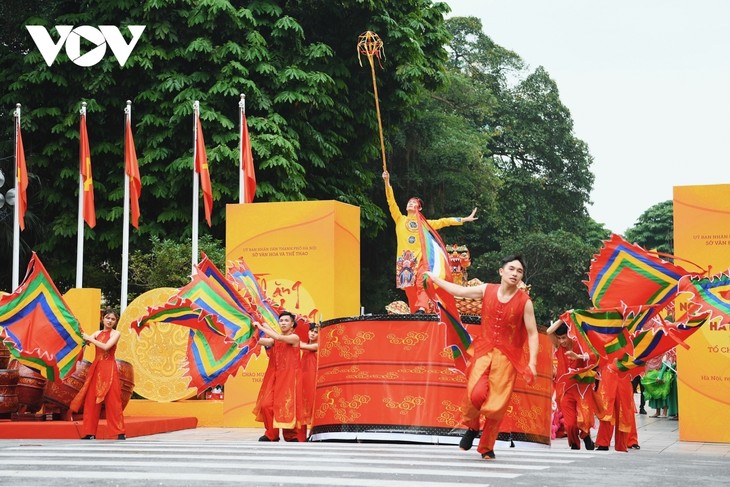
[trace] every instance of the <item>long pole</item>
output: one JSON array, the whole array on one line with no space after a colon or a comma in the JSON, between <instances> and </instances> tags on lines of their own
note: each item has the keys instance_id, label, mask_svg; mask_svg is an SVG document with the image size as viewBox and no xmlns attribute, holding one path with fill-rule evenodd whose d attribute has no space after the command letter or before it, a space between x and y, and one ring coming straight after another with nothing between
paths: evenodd
<instances>
[{"instance_id":1,"label":"long pole","mask_svg":"<svg viewBox=\"0 0 730 487\"><path fill-rule=\"evenodd\" d=\"M83 174L79 170L79 184L78 207L77 236L77 254L76 277L76 288L82 288L83 276L83 263L84 241L84 196L84 181ZM85 119L87 102L82 102L80 112L81 119ZM81 132L79 142L81 143Z\"/></svg>"},{"instance_id":2,"label":"long pole","mask_svg":"<svg viewBox=\"0 0 730 487\"><path fill-rule=\"evenodd\" d=\"M19 152L18 141L20 129L21 113L21 104L17 103L15 113L16 122L15 145L15 195L14 214L13 237L13 251L12 274L12 290L15 290L19 284L19 262L20 240L19 212L20 200L20 176L18 173L18 166Z\"/></svg>"},{"instance_id":3,"label":"long pole","mask_svg":"<svg viewBox=\"0 0 730 487\"><path fill-rule=\"evenodd\" d=\"M382 41L376 33L371 31L367 31L359 36L357 48L358 48L358 55L363 54L367 57L371 70L371 75L372 79L376 110L379 132L383 171L387 171L386 158L383 130L379 104L379 100L374 62L374 56L380 58L380 52L383 46Z\"/></svg>"},{"instance_id":4,"label":"long pole","mask_svg":"<svg viewBox=\"0 0 730 487\"><path fill-rule=\"evenodd\" d=\"M191 272L195 273L195 265L197 264L198 248L198 230L199 208L199 178L196 170L197 166L197 125L199 114L199 101L195 100L193 104L193 185L192 223L192 249Z\"/></svg>"},{"instance_id":5,"label":"long pole","mask_svg":"<svg viewBox=\"0 0 730 487\"><path fill-rule=\"evenodd\" d=\"M128 298L128 278L129 256L129 237L130 215L130 179L126 169L126 161L125 159L124 182L123 227L122 263L121 278L120 314L126 309ZM125 116L124 135L126 145L126 134L127 124L131 124L131 100L127 100L125 109L124 110ZM125 145L125 151L127 150Z\"/></svg>"}]
</instances>

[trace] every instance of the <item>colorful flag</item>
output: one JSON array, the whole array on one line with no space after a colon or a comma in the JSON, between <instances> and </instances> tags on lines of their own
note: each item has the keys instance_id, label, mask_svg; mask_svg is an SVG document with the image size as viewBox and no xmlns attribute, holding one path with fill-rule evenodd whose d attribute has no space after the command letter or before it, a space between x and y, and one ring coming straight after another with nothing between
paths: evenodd
<instances>
[{"instance_id":1,"label":"colorful flag","mask_svg":"<svg viewBox=\"0 0 730 487\"><path fill-rule=\"evenodd\" d=\"M446 344L450 349L457 369L465 374L467 365L466 358L466 352L471 344L472 339L462 322L461 317L458 311L455 298L450 294L442 289L436 287L430 277L424 275L424 288L429 298L436 303L439 317L439 324L445 325L446 329Z\"/></svg>"},{"instance_id":2,"label":"colorful flag","mask_svg":"<svg viewBox=\"0 0 730 487\"><path fill-rule=\"evenodd\" d=\"M666 261L638 246L630 244L615 233L604 245L600 252L593 258L586 283L591 301L596 308L612 308L627 305L645 305L666 304L676 296L678 282L682 275L691 274L678 265Z\"/></svg>"},{"instance_id":3,"label":"colorful flag","mask_svg":"<svg viewBox=\"0 0 730 487\"><path fill-rule=\"evenodd\" d=\"M27 200L27 193L28 181L24 151L21 133L20 120L18 115L16 121L16 184L17 190L16 199L18 207L19 221L20 230L25 230L25 224L24 220L28 205Z\"/></svg>"},{"instance_id":4,"label":"colorful flag","mask_svg":"<svg viewBox=\"0 0 730 487\"><path fill-rule=\"evenodd\" d=\"M202 129L198 112L196 110L195 115L196 130L195 153L195 172L199 174L204 203L206 219L209 226L212 226L211 218L213 198L208 163Z\"/></svg>"},{"instance_id":5,"label":"colorful flag","mask_svg":"<svg viewBox=\"0 0 730 487\"><path fill-rule=\"evenodd\" d=\"M24 280L13 293L0 296L0 338L9 348L13 356L26 366L36 369L50 381L62 379L72 371L83 350L82 346L84 342L80 329L79 321L74 316L37 256L33 252Z\"/></svg>"},{"instance_id":6,"label":"colorful flag","mask_svg":"<svg viewBox=\"0 0 730 487\"><path fill-rule=\"evenodd\" d=\"M245 113L243 110L241 113L242 118L241 127L241 151L242 165L241 169L243 173L244 203L251 203L254 198L256 190L256 179L254 169L254 165L246 117Z\"/></svg>"},{"instance_id":7,"label":"colorful flag","mask_svg":"<svg viewBox=\"0 0 730 487\"><path fill-rule=\"evenodd\" d=\"M80 119L80 173L82 181L83 193L83 217L90 228L94 228L96 224L96 219L94 201L94 190L88 137L86 119L85 109L84 107Z\"/></svg>"},{"instance_id":8,"label":"colorful flag","mask_svg":"<svg viewBox=\"0 0 730 487\"><path fill-rule=\"evenodd\" d=\"M559 318L569 326L569 336L577 340L581 350L591 350L603 360L610 360L621 356L625 353L632 353L630 338L625 320L620 310L616 309L591 309L587 310L574 310L566 312Z\"/></svg>"},{"instance_id":9,"label":"colorful flag","mask_svg":"<svg viewBox=\"0 0 730 487\"><path fill-rule=\"evenodd\" d=\"M254 274L248 267L243 260L238 260L227 267L227 277L252 305L246 307L258 322L262 323L266 323L275 330L279 330L278 317L278 313L274 310L274 306L259 285Z\"/></svg>"},{"instance_id":10,"label":"colorful flag","mask_svg":"<svg viewBox=\"0 0 730 487\"><path fill-rule=\"evenodd\" d=\"M730 325L730 276L727 271L710 277L685 276L680 282L678 290L682 293L688 293L690 296L689 301L697 308L694 312L699 313L707 311L711 312L710 326L717 327L726 327Z\"/></svg>"},{"instance_id":11,"label":"colorful flag","mask_svg":"<svg viewBox=\"0 0 730 487\"><path fill-rule=\"evenodd\" d=\"M139 203L139 199L141 195L141 181L135 147L132 132L130 116L126 117L125 130L125 172L129 178L130 186L131 221L133 226L138 229L140 212Z\"/></svg>"},{"instance_id":12,"label":"colorful flag","mask_svg":"<svg viewBox=\"0 0 730 487\"><path fill-rule=\"evenodd\" d=\"M439 234L431 226L423 215L419 211L418 216L421 235L421 247L422 255L418 265L422 272L429 271L440 277L452 282L452 276L449 258L444 244Z\"/></svg>"}]
</instances>

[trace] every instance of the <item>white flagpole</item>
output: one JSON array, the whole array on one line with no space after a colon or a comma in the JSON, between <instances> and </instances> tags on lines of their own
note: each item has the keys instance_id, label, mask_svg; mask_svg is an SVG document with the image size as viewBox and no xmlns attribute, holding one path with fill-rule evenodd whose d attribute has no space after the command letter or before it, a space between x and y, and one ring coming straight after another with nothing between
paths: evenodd
<instances>
[{"instance_id":1,"label":"white flagpole","mask_svg":"<svg viewBox=\"0 0 730 487\"><path fill-rule=\"evenodd\" d=\"M76 277L76 288L82 288L83 274L83 262L84 240L84 185L83 176L79 170L79 184L78 207L77 236L77 254ZM82 102L80 112L80 117L85 119L87 102ZM81 132L79 132L79 142L81 145Z\"/></svg>"},{"instance_id":2,"label":"white flagpole","mask_svg":"<svg viewBox=\"0 0 730 487\"><path fill-rule=\"evenodd\" d=\"M242 204L246 201L245 188L245 174L243 165L243 161L244 153L243 155L244 143L243 136L245 109L245 95L241 93L239 104L239 114L240 128L239 132L240 136L239 151L239 203Z\"/></svg>"},{"instance_id":3,"label":"white flagpole","mask_svg":"<svg viewBox=\"0 0 730 487\"><path fill-rule=\"evenodd\" d=\"M12 290L14 291L19 286L19 262L20 240L19 215L20 193L20 186L18 178L18 152L19 148L17 142L20 128L21 112L21 105L19 102L16 106L15 116L16 120L15 141L15 195L14 214L13 239L13 251L12 274Z\"/></svg>"},{"instance_id":4,"label":"white flagpole","mask_svg":"<svg viewBox=\"0 0 730 487\"><path fill-rule=\"evenodd\" d=\"M128 277L129 255L129 236L130 214L130 180L126 170L126 160L125 158L124 169L124 186L123 221L123 238L122 257L120 309L120 314L124 311L127 305L128 297ZM124 111L125 115L124 138L125 156L126 154L126 137L127 123L131 124L131 100L127 100Z\"/></svg>"},{"instance_id":5,"label":"white flagpole","mask_svg":"<svg viewBox=\"0 0 730 487\"><path fill-rule=\"evenodd\" d=\"M193 193L192 216L192 261L191 272L195 273L195 266L198 262L197 258L198 254L198 236L199 202L199 179L196 171L197 145L197 123L199 115L199 101L195 100L193 104L193 163Z\"/></svg>"}]
</instances>

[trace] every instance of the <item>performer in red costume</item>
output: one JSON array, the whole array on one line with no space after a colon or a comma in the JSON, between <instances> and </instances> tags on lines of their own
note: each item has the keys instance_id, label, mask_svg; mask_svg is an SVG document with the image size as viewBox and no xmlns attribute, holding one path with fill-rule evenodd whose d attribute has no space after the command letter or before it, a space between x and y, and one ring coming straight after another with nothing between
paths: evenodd
<instances>
[{"instance_id":1,"label":"performer in red costume","mask_svg":"<svg viewBox=\"0 0 730 487\"><path fill-rule=\"evenodd\" d=\"M423 287L423 272L428 271L435 272L450 280L450 269L445 248L435 231L444 227L461 225L465 222L475 221L476 207L469 216L461 218L452 217L435 220L426 220L421 213L422 207L422 201L418 198L409 199L406 207L407 215L401 214L395 199L389 178L389 174L386 170L382 175L385 182L386 197L391 215L395 223L397 242L396 282L398 289L403 289L406 293L411 313L425 313L429 308L429 299ZM436 245L440 246L443 260L442 267L446 274L442 274L428 265L425 248L427 235L431 235L437 240Z\"/></svg>"},{"instance_id":2,"label":"performer in red costume","mask_svg":"<svg viewBox=\"0 0 730 487\"><path fill-rule=\"evenodd\" d=\"M587 450L594 450L594 444L590 435L590 430L594 425L595 403L593 396L593 389L595 382L597 360L595 355L580 350L577 341L568 336L568 325L561 320L557 320L547 329L547 334L550 338L555 348L556 367L553 376L555 382L557 398L569 444L572 449L579 450L581 438Z\"/></svg>"},{"instance_id":3,"label":"performer in red costume","mask_svg":"<svg viewBox=\"0 0 730 487\"><path fill-rule=\"evenodd\" d=\"M629 371L619 371L614 361L600 366L600 381L596 397L599 422L599 427L595 443L597 450L608 450L613 435L615 430L615 442L614 449L618 451L627 452L629 448L634 449L639 449L635 417L635 407L633 393L632 378Z\"/></svg>"},{"instance_id":4,"label":"performer in red costume","mask_svg":"<svg viewBox=\"0 0 730 487\"><path fill-rule=\"evenodd\" d=\"M538 334L532 301L522 287L525 266L521 256L513 255L503 258L499 273L501 280L500 284L486 284L470 287L461 286L442 279L430 272L426 273L435 284L454 296L463 298L482 299L482 312L480 334L474 339L468 352L472 357L467 369L467 395L465 407L464 423L468 428L460 443L460 449L470 450L480 427L480 416L484 416L484 424L477 450L484 459L495 459L493 449L502 419L506 411L517 373L521 373L530 384L537 375ZM523 360L523 347L526 341L529 349L529 361L526 365Z\"/></svg>"},{"instance_id":5,"label":"performer in red costume","mask_svg":"<svg viewBox=\"0 0 730 487\"><path fill-rule=\"evenodd\" d=\"M258 441L279 441L279 429L283 429L284 441L306 441L306 428L302 432L300 407L302 399L297 399L297 383L300 377L300 338L294 331L296 323L294 314L284 310L279 317L279 325L281 332L277 332L267 324L255 322L254 326L267 336L259 338L259 344L269 348L269 362L253 412L257 420L264 423L265 433Z\"/></svg>"},{"instance_id":6,"label":"performer in red costume","mask_svg":"<svg viewBox=\"0 0 730 487\"><path fill-rule=\"evenodd\" d=\"M102 403L104 404L108 432L121 440L126 439L123 415L121 381L115 357L116 346L120 337L120 332L116 330L119 315L115 310L107 309L103 311L103 329L95 332L91 335L82 334L83 338L87 343L95 344L96 350L96 356L88 371L85 382L78 394L72 401L70 408L74 412L79 410L83 404L83 412L82 439L92 439L96 438Z\"/></svg>"},{"instance_id":7,"label":"performer in red costume","mask_svg":"<svg viewBox=\"0 0 730 487\"><path fill-rule=\"evenodd\" d=\"M300 347L302 351L301 360L301 379L298 383L300 387L301 406L303 427L309 426L311 428L313 420L317 373L317 364L318 342L319 329L316 323L311 323L309 327L308 338L308 343L300 343Z\"/></svg>"}]
</instances>

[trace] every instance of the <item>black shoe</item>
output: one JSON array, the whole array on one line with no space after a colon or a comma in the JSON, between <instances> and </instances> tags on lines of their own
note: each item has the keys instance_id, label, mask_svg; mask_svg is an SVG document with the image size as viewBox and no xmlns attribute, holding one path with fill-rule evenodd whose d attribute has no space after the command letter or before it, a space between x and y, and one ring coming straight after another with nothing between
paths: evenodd
<instances>
[{"instance_id":1,"label":"black shoe","mask_svg":"<svg viewBox=\"0 0 730 487\"><path fill-rule=\"evenodd\" d=\"M609 447L607 446L596 446L595 449L599 451L608 451Z\"/></svg>"},{"instance_id":2,"label":"black shoe","mask_svg":"<svg viewBox=\"0 0 730 487\"><path fill-rule=\"evenodd\" d=\"M648 414L647 413L646 410L642 407L641 409L640 407L639 414L644 415Z\"/></svg>"},{"instance_id":3,"label":"black shoe","mask_svg":"<svg viewBox=\"0 0 730 487\"><path fill-rule=\"evenodd\" d=\"M580 447L577 445L570 445L570 449L573 450L580 450Z\"/></svg>"},{"instance_id":4,"label":"black shoe","mask_svg":"<svg viewBox=\"0 0 730 487\"><path fill-rule=\"evenodd\" d=\"M87 435L85 436L80 439L87 440L93 440L95 439L95 435Z\"/></svg>"},{"instance_id":5,"label":"black shoe","mask_svg":"<svg viewBox=\"0 0 730 487\"><path fill-rule=\"evenodd\" d=\"M422 315L426 314L424 309L422 308L420 308L414 313L418 315Z\"/></svg>"},{"instance_id":6,"label":"black shoe","mask_svg":"<svg viewBox=\"0 0 730 487\"><path fill-rule=\"evenodd\" d=\"M640 448L639 444L634 444L627 447L630 449L634 449L639 450Z\"/></svg>"},{"instance_id":7,"label":"black shoe","mask_svg":"<svg viewBox=\"0 0 730 487\"><path fill-rule=\"evenodd\" d=\"M269 439L265 434L258 439L259 442L270 442L273 440Z\"/></svg>"},{"instance_id":8,"label":"black shoe","mask_svg":"<svg viewBox=\"0 0 730 487\"><path fill-rule=\"evenodd\" d=\"M117 438L119 440L126 440L126 435L124 434L119 434Z\"/></svg>"},{"instance_id":9,"label":"black shoe","mask_svg":"<svg viewBox=\"0 0 730 487\"><path fill-rule=\"evenodd\" d=\"M593 450L595 449L595 445L593 441L590 436L591 435L587 435L583 440L585 445L586 450Z\"/></svg>"},{"instance_id":10,"label":"black shoe","mask_svg":"<svg viewBox=\"0 0 730 487\"><path fill-rule=\"evenodd\" d=\"M489 450L489 451L482 453L482 455L481 455L483 459L492 460L496 458L493 450Z\"/></svg>"},{"instance_id":11,"label":"black shoe","mask_svg":"<svg viewBox=\"0 0 730 487\"><path fill-rule=\"evenodd\" d=\"M466 451L472 448L474 440L478 434L477 430L468 429L463 435L460 441L459 445L460 449Z\"/></svg>"}]
</instances>

